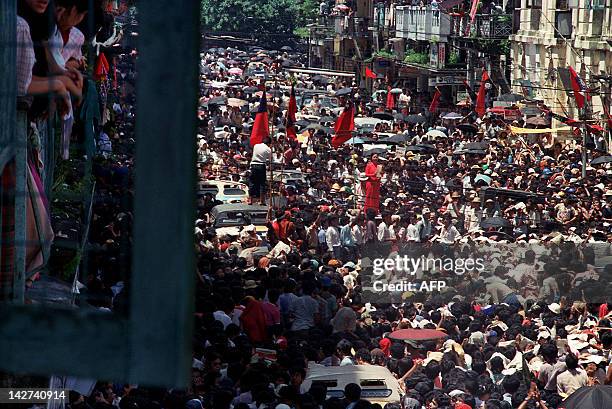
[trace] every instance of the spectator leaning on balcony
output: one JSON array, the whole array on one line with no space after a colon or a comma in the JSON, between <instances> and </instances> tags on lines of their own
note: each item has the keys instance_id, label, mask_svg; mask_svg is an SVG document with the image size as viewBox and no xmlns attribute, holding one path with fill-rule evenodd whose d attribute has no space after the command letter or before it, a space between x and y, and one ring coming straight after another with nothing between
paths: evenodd
<instances>
[{"instance_id":1,"label":"spectator leaning on balcony","mask_svg":"<svg viewBox=\"0 0 612 409\"><path fill-rule=\"evenodd\" d=\"M41 30L38 26L32 31L28 22L20 14L17 18L17 59L16 63L17 79L17 96L52 94L56 96L60 102L60 111L67 109L69 103L70 95L63 81L59 78L46 78L33 75L34 68L37 62L36 50L33 41ZM31 20L38 20L37 15L43 16L39 19L43 21L48 19L47 7L38 6L40 7L33 9L23 9L24 15L29 15ZM20 6L24 7L20 2Z\"/></svg>"},{"instance_id":2,"label":"spectator leaning on balcony","mask_svg":"<svg viewBox=\"0 0 612 409\"><path fill-rule=\"evenodd\" d=\"M82 89L82 76L76 69L66 69L64 63L60 50L56 48L56 44L61 44L61 36L59 33L56 22L57 19L56 10L49 8L49 0L20 0L18 4L18 15L29 23L31 31L31 36L34 46L36 61L33 71L35 76L44 77L53 77L58 79L63 82L65 86L75 97L80 98Z\"/></svg>"},{"instance_id":3,"label":"spectator leaning on balcony","mask_svg":"<svg viewBox=\"0 0 612 409\"><path fill-rule=\"evenodd\" d=\"M60 47L61 51L61 55L64 61L64 68L75 71L83 66L83 57L81 49L85 40L84 34L76 27L83 20L87 13L88 0L56 0L57 27L57 31L60 35L62 41Z\"/></svg>"}]
</instances>

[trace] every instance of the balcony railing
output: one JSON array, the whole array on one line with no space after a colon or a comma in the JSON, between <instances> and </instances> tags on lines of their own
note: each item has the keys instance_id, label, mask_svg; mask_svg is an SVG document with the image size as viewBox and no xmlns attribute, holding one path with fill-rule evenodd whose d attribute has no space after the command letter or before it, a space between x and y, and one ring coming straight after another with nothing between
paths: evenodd
<instances>
[{"instance_id":1,"label":"balcony railing","mask_svg":"<svg viewBox=\"0 0 612 409\"><path fill-rule=\"evenodd\" d=\"M398 6L396 9L396 36L402 38L418 41L428 41L432 40L441 41L445 41L450 32L451 28L449 15L433 9L419 6Z\"/></svg>"},{"instance_id":2,"label":"balcony railing","mask_svg":"<svg viewBox=\"0 0 612 409\"><path fill-rule=\"evenodd\" d=\"M365 36L368 32L368 19L359 17L348 17L339 15L334 17L334 30L335 34L345 36Z\"/></svg>"},{"instance_id":3,"label":"balcony railing","mask_svg":"<svg viewBox=\"0 0 612 409\"><path fill-rule=\"evenodd\" d=\"M481 15L476 15L474 22L470 24L470 16L455 16L451 17L451 31L450 35L458 37L473 37L493 39L506 39L513 34L512 14L485 14Z\"/></svg>"}]
</instances>

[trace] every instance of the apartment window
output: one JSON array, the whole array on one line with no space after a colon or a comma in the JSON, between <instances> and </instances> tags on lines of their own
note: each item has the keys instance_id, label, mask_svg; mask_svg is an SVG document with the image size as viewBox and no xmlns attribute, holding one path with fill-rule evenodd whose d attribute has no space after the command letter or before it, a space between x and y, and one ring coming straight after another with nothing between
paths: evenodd
<instances>
[{"instance_id":1,"label":"apartment window","mask_svg":"<svg viewBox=\"0 0 612 409\"><path fill-rule=\"evenodd\" d=\"M559 38L563 37L567 38L572 36L572 14L573 10L568 9L566 10L557 10L555 14L555 37Z\"/></svg>"}]
</instances>

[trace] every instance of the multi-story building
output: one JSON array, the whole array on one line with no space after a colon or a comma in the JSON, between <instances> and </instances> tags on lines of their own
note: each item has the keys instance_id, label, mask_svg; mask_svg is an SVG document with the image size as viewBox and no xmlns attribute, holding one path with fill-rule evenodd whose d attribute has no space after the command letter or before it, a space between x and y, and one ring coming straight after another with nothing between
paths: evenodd
<instances>
[{"instance_id":1,"label":"multi-story building","mask_svg":"<svg viewBox=\"0 0 612 409\"><path fill-rule=\"evenodd\" d=\"M482 10L472 22L465 12L457 12L461 4L454 3L451 9L440 8L445 4L408 5L406 0L354 0L349 3L344 0L337 0L334 9L310 26L309 53L311 66L325 69L355 72L359 85L365 85L370 91L374 81L364 79L364 67L368 67L392 84L403 86L425 96L437 87L442 91L444 101L449 104L464 100L466 94L465 81L473 87L478 85L482 68L487 68L500 94L509 92L509 67L507 67L508 47L501 47L502 43L508 44L509 38L514 33L512 14L505 14L499 10Z\"/></svg>"},{"instance_id":2,"label":"multi-story building","mask_svg":"<svg viewBox=\"0 0 612 409\"><path fill-rule=\"evenodd\" d=\"M317 23L309 26L310 33L309 44L310 66L334 70L356 72L362 71L361 65L366 56L371 53L372 36L369 30L373 16L373 0L353 0L350 8L346 2L337 0L335 7L324 16L320 16Z\"/></svg>"},{"instance_id":3,"label":"multi-story building","mask_svg":"<svg viewBox=\"0 0 612 409\"><path fill-rule=\"evenodd\" d=\"M499 91L504 93L509 91L505 73L505 65L506 53L502 44L513 33L512 16L499 11L477 14L472 22L468 15L430 6L405 5L396 7L396 36L402 53L398 53L402 63L398 72L398 78L416 79L416 89L422 93L437 86L443 94L447 102L454 100L458 102L465 98L465 80L473 87L477 85L482 68L489 70L494 83L499 86Z\"/></svg>"},{"instance_id":4,"label":"multi-story building","mask_svg":"<svg viewBox=\"0 0 612 409\"><path fill-rule=\"evenodd\" d=\"M575 101L571 94L571 85L567 68L572 66L592 90L592 102L591 107L593 118L601 118L610 103L609 99L610 87L609 76L612 72L612 0L520 0L520 27L517 33L511 37L512 72L511 77L514 92L525 94L543 101L556 112L578 118L579 114L575 105Z\"/></svg>"}]
</instances>

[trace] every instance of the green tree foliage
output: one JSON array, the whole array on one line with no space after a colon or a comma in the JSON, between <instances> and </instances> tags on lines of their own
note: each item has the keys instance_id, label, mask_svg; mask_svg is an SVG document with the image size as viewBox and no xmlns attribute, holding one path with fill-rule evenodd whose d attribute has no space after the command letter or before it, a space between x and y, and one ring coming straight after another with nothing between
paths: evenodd
<instances>
[{"instance_id":1,"label":"green tree foliage","mask_svg":"<svg viewBox=\"0 0 612 409\"><path fill-rule=\"evenodd\" d=\"M203 26L205 30L230 32L247 33L258 37L272 34L289 37L297 27L301 27L313 21L316 16L317 4L315 0L201 0Z\"/></svg>"}]
</instances>

